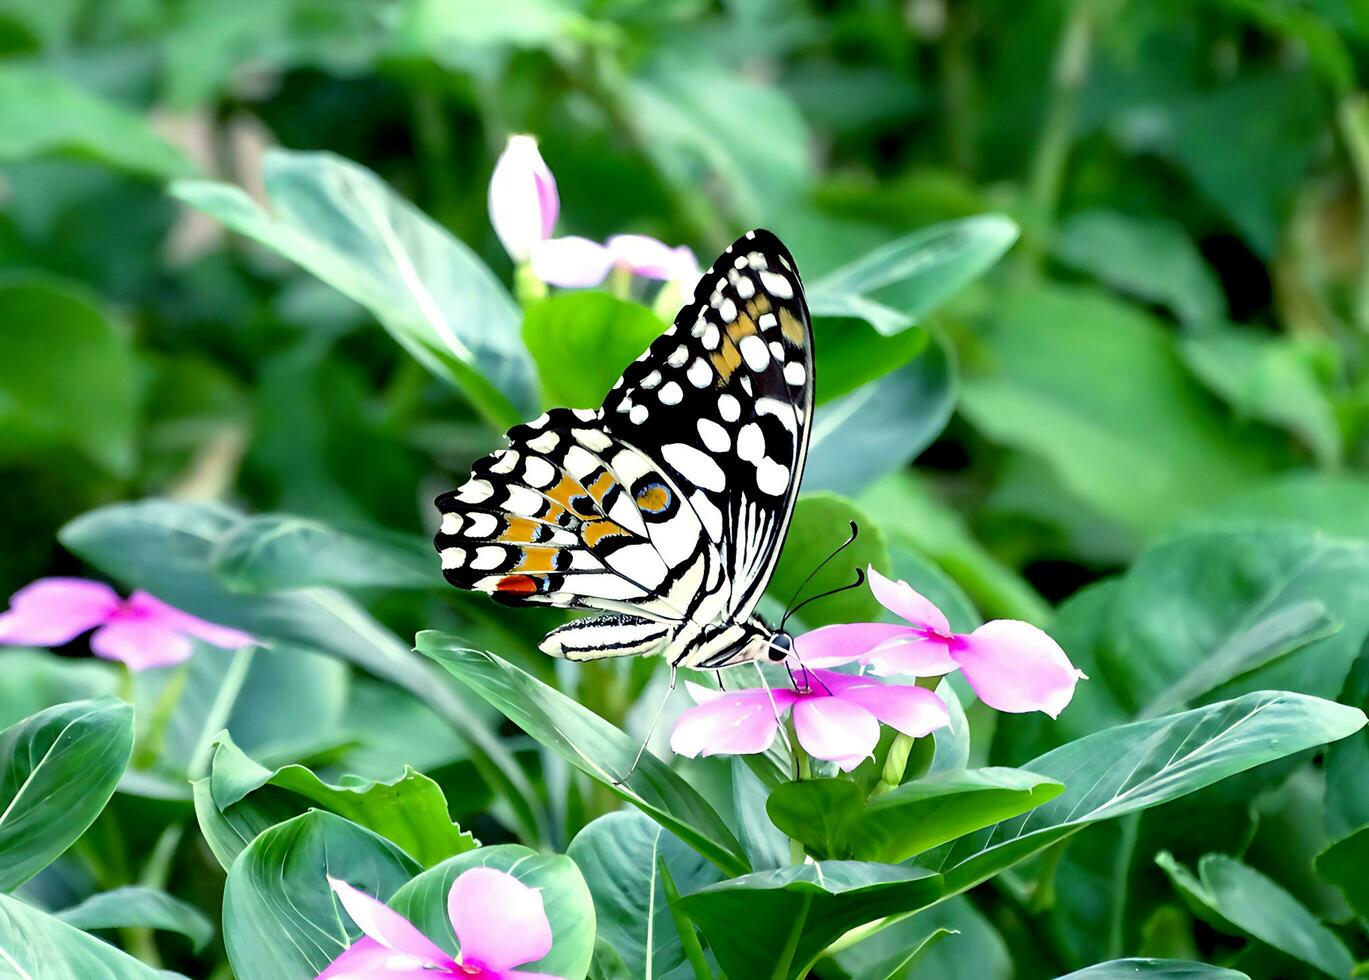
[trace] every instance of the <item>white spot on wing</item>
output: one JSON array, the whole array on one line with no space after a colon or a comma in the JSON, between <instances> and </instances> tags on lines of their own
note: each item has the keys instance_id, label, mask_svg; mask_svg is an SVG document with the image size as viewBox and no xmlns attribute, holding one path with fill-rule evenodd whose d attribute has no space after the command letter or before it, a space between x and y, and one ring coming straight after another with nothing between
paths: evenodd
<instances>
[{"instance_id":1,"label":"white spot on wing","mask_svg":"<svg viewBox=\"0 0 1369 980\"><path fill-rule=\"evenodd\" d=\"M765 442L761 428L756 422L751 422L742 427L738 435L736 442L738 456L747 462L757 463L765 457Z\"/></svg>"},{"instance_id":2,"label":"white spot on wing","mask_svg":"<svg viewBox=\"0 0 1369 980\"><path fill-rule=\"evenodd\" d=\"M480 503L493 496L493 488L489 481L481 479L474 479L469 481L458 490L457 497L465 503Z\"/></svg>"},{"instance_id":3,"label":"white spot on wing","mask_svg":"<svg viewBox=\"0 0 1369 980\"><path fill-rule=\"evenodd\" d=\"M718 492L725 488L725 476L722 470L711 457L692 446L682 443L669 443L662 447L662 454L666 460L687 479L697 487Z\"/></svg>"},{"instance_id":4,"label":"white spot on wing","mask_svg":"<svg viewBox=\"0 0 1369 980\"><path fill-rule=\"evenodd\" d=\"M559 445L560 437L555 431L547 432L533 440L528 441L528 446L536 451L543 453L548 453L552 451Z\"/></svg>"},{"instance_id":5,"label":"white spot on wing","mask_svg":"<svg viewBox=\"0 0 1369 980\"><path fill-rule=\"evenodd\" d=\"M556 478L555 468L546 460L540 457L529 457L525 464L524 475L528 484L536 488L543 488L549 486Z\"/></svg>"},{"instance_id":6,"label":"white spot on wing","mask_svg":"<svg viewBox=\"0 0 1369 980\"><path fill-rule=\"evenodd\" d=\"M477 570L490 570L498 567L505 561L505 548L498 546L482 546L476 550L475 556L471 562L470 567Z\"/></svg>"},{"instance_id":7,"label":"white spot on wing","mask_svg":"<svg viewBox=\"0 0 1369 980\"><path fill-rule=\"evenodd\" d=\"M780 274L762 270L759 275L763 287L773 295L783 299L790 299L794 296L791 284L787 278Z\"/></svg>"},{"instance_id":8,"label":"white spot on wing","mask_svg":"<svg viewBox=\"0 0 1369 980\"><path fill-rule=\"evenodd\" d=\"M793 386L801 386L806 381L806 370L803 363L795 361L786 365L784 371L784 377L787 383Z\"/></svg>"},{"instance_id":9,"label":"white spot on wing","mask_svg":"<svg viewBox=\"0 0 1369 980\"><path fill-rule=\"evenodd\" d=\"M739 418L740 412L740 405L737 399L732 395L728 393L724 393L719 396L718 402L719 414L724 420L730 422L734 422Z\"/></svg>"},{"instance_id":10,"label":"white spot on wing","mask_svg":"<svg viewBox=\"0 0 1369 980\"><path fill-rule=\"evenodd\" d=\"M700 418L696 424L700 437L706 448L712 452L719 453L725 452L731 447L731 440L726 430L716 422L706 418Z\"/></svg>"},{"instance_id":11,"label":"white spot on wing","mask_svg":"<svg viewBox=\"0 0 1369 980\"><path fill-rule=\"evenodd\" d=\"M688 379L695 387L704 388L712 381L713 373L710 367L701 357L694 360L687 372Z\"/></svg>"},{"instance_id":12,"label":"white spot on wing","mask_svg":"<svg viewBox=\"0 0 1369 980\"><path fill-rule=\"evenodd\" d=\"M674 381L670 381L663 386L658 393L658 397L661 403L665 405L676 405L682 400L683 394L682 390L679 384Z\"/></svg>"},{"instance_id":13,"label":"white spot on wing","mask_svg":"<svg viewBox=\"0 0 1369 980\"><path fill-rule=\"evenodd\" d=\"M752 334L742 338L739 346L739 350L748 367L755 372L763 371L769 363L770 356L765 343L759 336Z\"/></svg>"},{"instance_id":14,"label":"white spot on wing","mask_svg":"<svg viewBox=\"0 0 1369 980\"><path fill-rule=\"evenodd\" d=\"M466 554L465 548L453 547L441 550L441 564L443 569L454 569L462 566L465 560Z\"/></svg>"},{"instance_id":15,"label":"white spot on wing","mask_svg":"<svg viewBox=\"0 0 1369 980\"><path fill-rule=\"evenodd\" d=\"M681 344L668 356L667 363L672 367L678 368L683 366L689 358L689 351L687 345Z\"/></svg>"},{"instance_id":16,"label":"white spot on wing","mask_svg":"<svg viewBox=\"0 0 1369 980\"><path fill-rule=\"evenodd\" d=\"M789 476L789 471L787 467L767 457L758 462L756 476L758 488L763 492L775 496L782 496L788 488Z\"/></svg>"},{"instance_id":17,"label":"white spot on wing","mask_svg":"<svg viewBox=\"0 0 1369 980\"><path fill-rule=\"evenodd\" d=\"M632 423L639 425L645 422L649 416L649 409L644 405L639 404L633 406L629 414L629 418Z\"/></svg>"}]
</instances>

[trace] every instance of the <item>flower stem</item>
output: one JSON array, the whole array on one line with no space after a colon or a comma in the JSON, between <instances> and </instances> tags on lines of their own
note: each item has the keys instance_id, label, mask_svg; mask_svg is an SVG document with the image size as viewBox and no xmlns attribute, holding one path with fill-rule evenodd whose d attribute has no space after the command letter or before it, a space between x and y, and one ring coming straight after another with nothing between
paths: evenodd
<instances>
[{"instance_id":1,"label":"flower stem","mask_svg":"<svg viewBox=\"0 0 1369 980\"><path fill-rule=\"evenodd\" d=\"M521 307L526 308L536 302L546 298L548 294L548 285L533 272L530 262L524 262L516 266L514 276L514 290L516 299Z\"/></svg>"},{"instance_id":2,"label":"flower stem","mask_svg":"<svg viewBox=\"0 0 1369 980\"><path fill-rule=\"evenodd\" d=\"M132 760L132 767L136 769L148 769L160 757L167 729L188 681L190 661L186 660L171 670L153 708L143 735L142 743Z\"/></svg>"},{"instance_id":3,"label":"flower stem","mask_svg":"<svg viewBox=\"0 0 1369 980\"><path fill-rule=\"evenodd\" d=\"M799 907L794 916L793 924L784 946L777 958L775 968L772 974L773 980L787 980L790 974L794 956L803 933L812 900L812 893L805 893Z\"/></svg>"}]
</instances>

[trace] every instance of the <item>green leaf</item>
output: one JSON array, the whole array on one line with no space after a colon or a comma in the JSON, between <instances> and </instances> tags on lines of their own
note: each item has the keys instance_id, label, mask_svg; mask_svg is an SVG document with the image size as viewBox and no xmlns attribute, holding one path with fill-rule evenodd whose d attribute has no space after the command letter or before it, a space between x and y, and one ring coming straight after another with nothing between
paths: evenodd
<instances>
[{"instance_id":1,"label":"green leaf","mask_svg":"<svg viewBox=\"0 0 1369 980\"><path fill-rule=\"evenodd\" d=\"M1197 378L1232 407L1238 418L1258 420L1287 430L1303 441L1323 468L1338 468L1342 455L1342 437L1331 399L1321 385L1310 347L1294 339L1271 336L1251 328L1230 327L1180 339L1179 350L1184 361Z\"/></svg>"},{"instance_id":2,"label":"green leaf","mask_svg":"<svg viewBox=\"0 0 1369 980\"><path fill-rule=\"evenodd\" d=\"M1208 854L1199 861L1196 878L1166 852L1155 858L1195 911L1219 929L1253 937L1336 978L1348 978L1355 965L1354 958L1341 940L1317 920L1316 916L1284 889L1258 871L1224 854Z\"/></svg>"},{"instance_id":3,"label":"green leaf","mask_svg":"<svg viewBox=\"0 0 1369 980\"><path fill-rule=\"evenodd\" d=\"M1364 827L1335 842L1315 857L1315 866L1318 876L1340 889L1351 906L1363 921L1369 922L1369 827Z\"/></svg>"},{"instance_id":4,"label":"green leaf","mask_svg":"<svg viewBox=\"0 0 1369 980\"><path fill-rule=\"evenodd\" d=\"M389 904L441 947L454 955L459 951L448 912L447 897L453 883L465 871L479 867L490 867L509 873L528 886L540 891L552 932L552 950L545 958L526 965L526 970L566 978L583 977L590 966L595 940L595 907L589 890L576 864L568 856L539 854L518 844L484 847L452 858L416 876L395 892Z\"/></svg>"},{"instance_id":5,"label":"green leaf","mask_svg":"<svg viewBox=\"0 0 1369 980\"><path fill-rule=\"evenodd\" d=\"M127 334L104 315L82 291L72 289L53 279L8 277L0 282L0 458L56 445L75 448L100 467L117 476L128 476L134 464L133 440L137 414L137 364ZM3 71L0 67L0 86L3 90Z\"/></svg>"},{"instance_id":6,"label":"green leaf","mask_svg":"<svg viewBox=\"0 0 1369 980\"><path fill-rule=\"evenodd\" d=\"M1272 445L1257 432L1242 429L1220 412L1180 363L1168 333L1152 317L1099 293L1086 289L1042 286L1014 290L999 297L993 319L962 356L961 412L991 440L1036 454L1049 463L1065 490L1125 527L1144 532L1162 529L1187 512L1240 490L1269 468L1275 457Z\"/></svg>"},{"instance_id":7,"label":"green leaf","mask_svg":"<svg viewBox=\"0 0 1369 980\"><path fill-rule=\"evenodd\" d=\"M377 528L344 529L296 515L260 515L246 519L215 544L209 560L217 577L234 591L252 593L321 586L345 589L375 587L421 589L440 585L439 564L430 542L412 536Z\"/></svg>"},{"instance_id":8,"label":"green leaf","mask_svg":"<svg viewBox=\"0 0 1369 980\"><path fill-rule=\"evenodd\" d=\"M452 822L442 789L427 776L408 768L397 779L378 783L349 776L343 785L327 784L305 766L291 765L271 771L259 765L238 749L226 732L217 738L209 777L195 783L195 804L201 830L220 863L226 868L257 835L272 826L316 806L346 818L388 840L425 867L479 846L475 839Z\"/></svg>"},{"instance_id":9,"label":"green leaf","mask_svg":"<svg viewBox=\"0 0 1369 980\"><path fill-rule=\"evenodd\" d=\"M1333 537L1356 538L1369 543L1369 480L1351 474L1292 473L1268 480L1235 497L1221 502L1193 520L1197 524L1210 524L1214 522L1276 524L1292 524L1320 530Z\"/></svg>"},{"instance_id":10,"label":"green leaf","mask_svg":"<svg viewBox=\"0 0 1369 980\"><path fill-rule=\"evenodd\" d=\"M76 905L56 913L56 918L73 927L84 930L142 927L178 933L188 938L197 953L213 938L215 931L213 923L195 907L159 889L139 886L129 886L95 894Z\"/></svg>"},{"instance_id":11,"label":"green leaf","mask_svg":"<svg viewBox=\"0 0 1369 980\"><path fill-rule=\"evenodd\" d=\"M0 686L0 728L7 727L54 704L115 695L118 685L118 666L100 659L78 660L45 650L5 647L0 649L0 674L7 682Z\"/></svg>"},{"instance_id":12,"label":"green leaf","mask_svg":"<svg viewBox=\"0 0 1369 980\"><path fill-rule=\"evenodd\" d=\"M118 949L12 897L0 894L0 960L16 978L39 978L52 980L166 980L166 974L145 965Z\"/></svg>"},{"instance_id":13,"label":"green leaf","mask_svg":"<svg viewBox=\"0 0 1369 980\"><path fill-rule=\"evenodd\" d=\"M321 811L312 811L265 830L244 849L230 868L223 896L223 935L228 956L236 975L263 980L293 980L318 974L361 933L337 902L325 879L335 877L384 902L420 869L396 846L336 815Z\"/></svg>"},{"instance_id":14,"label":"green leaf","mask_svg":"<svg viewBox=\"0 0 1369 980\"><path fill-rule=\"evenodd\" d=\"M1166 980L1251 980L1246 974L1239 971L1202 963L1168 959L1128 958L1099 963L1063 976L1059 980Z\"/></svg>"},{"instance_id":15,"label":"green leaf","mask_svg":"<svg viewBox=\"0 0 1369 980\"><path fill-rule=\"evenodd\" d=\"M956 935L954 931L943 928L937 928L916 944L899 952L857 976L857 980L900 980L911 976L916 964L936 946L938 942L947 936Z\"/></svg>"},{"instance_id":16,"label":"green leaf","mask_svg":"<svg viewBox=\"0 0 1369 980\"><path fill-rule=\"evenodd\" d=\"M542 817L533 803L535 796L525 774L499 739L463 702L463 698L395 636L345 595L322 588L254 596L231 594L213 574L209 562L214 546L245 520L238 512L222 505L152 500L113 505L84 514L64 527L58 537L66 547L112 577L133 588L143 588L172 605L213 622L238 627L262 639L329 653L402 687L432 709L465 738L483 778L501 792L510 822L529 840L540 839Z\"/></svg>"},{"instance_id":17,"label":"green leaf","mask_svg":"<svg viewBox=\"0 0 1369 980\"><path fill-rule=\"evenodd\" d=\"M1065 221L1053 246L1055 258L1122 292L1169 309L1180 322L1196 330L1206 328L1226 320L1226 300L1216 274L1208 266L1182 225L1165 217L1130 215L1100 208L1074 214Z\"/></svg>"},{"instance_id":18,"label":"green leaf","mask_svg":"<svg viewBox=\"0 0 1369 980\"><path fill-rule=\"evenodd\" d=\"M1363 711L1291 692L1259 692L1163 718L1122 725L1089 735L1025 763L1023 769L1066 783L1065 792L1027 814L996 825L922 857L919 863L944 874L949 892L959 892L989 878L1092 823L1132 813L1174 800L1232 775L1349 736L1367 724Z\"/></svg>"},{"instance_id":19,"label":"green leaf","mask_svg":"<svg viewBox=\"0 0 1369 980\"><path fill-rule=\"evenodd\" d=\"M437 376L457 384L491 423L502 429L533 413L535 402L533 367L519 336L519 312L508 293L470 249L401 198L368 169L330 154L273 150L264 160L265 188L275 213L269 215L239 188L207 181L181 181L172 186L173 195L231 228L278 252L369 309L410 354Z\"/></svg>"},{"instance_id":20,"label":"green leaf","mask_svg":"<svg viewBox=\"0 0 1369 980\"><path fill-rule=\"evenodd\" d=\"M856 541L825 566L804 589L804 596L813 595L854 582L857 571L872 565L881 569L888 568L888 553L879 527L847 499L832 493L803 493L798 498L783 549L767 590L783 604L795 596L803 580L849 536L851 523L855 522L860 530ZM841 622L856 622L877 619L882 609L866 587L848 591L813 603L802 612L801 619L810 628Z\"/></svg>"},{"instance_id":21,"label":"green leaf","mask_svg":"<svg viewBox=\"0 0 1369 980\"><path fill-rule=\"evenodd\" d=\"M956 384L954 370L944 346L933 337L919 355L900 369L816 409L803 482L806 491L828 490L855 495L883 477L904 467L940 435L954 410Z\"/></svg>"},{"instance_id":22,"label":"green leaf","mask_svg":"<svg viewBox=\"0 0 1369 980\"><path fill-rule=\"evenodd\" d=\"M781 784L770 795L766 808L777 827L813 848L819 855L896 863L964 835L1034 809L1064 792L1062 783L1027 772L1003 768L946 771L907 783L867 802L857 785L845 779L821 779Z\"/></svg>"},{"instance_id":23,"label":"green leaf","mask_svg":"<svg viewBox=\"0 0 1369 980\"><path fill-rule=\"evenodd\" d=\"M770 789L752 769L748 762L748 757L734 756L731 761L733 816L736 829L752 868L758 871L779 868L788 864L790 859L789 838L773 824L766 811L766 800Z\"/></svg>"},{"instance_id":24,"label":"green leaf","mask_svg":"<svg viewBox=\"0 0 1369 980\"><path fill-rule=\"evenodd\" d=\"M899 334L993 265L1017 239L1018 227L1003 215L983 215L931 226L888 243L814 281L805 291L813 316L854 317L865 319L885 336Z\"/></svg>"},{"instance_id":25,"label":"green leaf","mask_svg":"<svg viewBox=\"0 0 1369 980\"><path fill-rule=\"evenodd\" d=\"M524 340L542 378L544 401L550 405L597 409L626 366L642 353L667 326L648 308L601 292L563 292L530 306L525 313L522 330Z\"/></svg>"},{"instance_id":26,"label":"green leaf","mask_svg":"<svg viewBox=\"0 0 1369 980\"><path fill-rule=\"evenodd\" d=\"M825 861L754 873L733 878L682 896L680 906L698 924L724 972L732 977L773 977L777 980L802 977L828 946L848 931L872 921L928 905L940 895L940 878L917 868L848 861Z\"/></svg>"},{"instance_id":27,"label":"green leaf","mask_svg":"<svg viewBox=\"0 0 1369 980\"><path fill-rule=\"evenodd\" d=\"M52 706L0 732L0 892L10 892L39 872L72 845L96 819L112 795L131 756L133 737L133 712L131 706L112 697Z\"/></svg>"},{"instance_id":28,"label":"green leaf","mask_svg":"<svg viewBox=\"0 0 1369 980\"><path fill-rule=\"evenodd\" d=\"M584 875L593 898L598 935L613 947L633 976L651 979L664 976L686 963L686 953L673 920L658 862L664 862L677 889L685 894L722 880L721 872L669 832L636 811L620 811L597 818L578 833L567 851Z\"/></svg>"},{"instance_id":29,"label":"green leaf","mask_svg":"<svg viewBox=\"0 0 1369 980\"><path fill-rule=\"evenodd\" d=\"M178 150L155 133L143 115L117 105L72 81L72 73L30 64L8 63L0 66L0 163L60 153L92 158L110 166L159 180L185 176L195 171L190 161Z\"/></svg>"},{"instance_id":30,"label":"green leaf","mask_svg":"<svg viewBox=\"0 0 1369 980\"><path fill-rule=\"evenodd\" d=\"M737 223L748 226L781 220L810 181L809 135L800 112L783 90L751 80L735 66L700 62L692 58L675 58L652 66L627 86L627 111L641 129L641 147L656 167L682 194L696 195L700 187L717 182Z\"/></svg>"},{"instance_id":31,"label":"green leaf","mask_svg":"<svg viewBox=\"0 0 1369 980\"><path fill-rule=\"evenodd\" d=\"M1005 942L994 927L966 896L957 896L924 909L837 952L831 959L854 980L1003 980L1010 980L1015 974L1012 958ZM912 968L898 965L913 950L919 951ZM844 938L837 944L841 946L849 940Z\"/></svg>"},{"instance_id":32,"label":"green leaf","mask_svg":"<svg viewBox=\"0 0 1369 980\"><path fill-rule=\"evenodd\" d=\"M635 771L624 782L617 781L630 770L639 748L636 740L567 696L493 654L463 648L459 640L434 631L418 633L417 650L445 667L470 689L504 713L514 724L572 765L634 805L729 874L741 873L749 867L740 845L724 821L688 782L649 752L643 753Z\"/></svg>"}]
</instances>

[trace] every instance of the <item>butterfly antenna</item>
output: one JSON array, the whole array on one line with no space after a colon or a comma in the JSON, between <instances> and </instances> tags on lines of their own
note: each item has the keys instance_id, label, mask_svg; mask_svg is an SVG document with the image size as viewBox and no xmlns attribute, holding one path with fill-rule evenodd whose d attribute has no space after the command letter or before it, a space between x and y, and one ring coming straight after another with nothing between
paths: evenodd
<instances>
[{"instance_id":1,"label":"butterfly antenna","mask_svg":"<svg viewBox=\"0 0 1369 980\"><path fill-rule=\"evenodd\" d=\"M811 581L827 564L855 541L859 533L858 524L854 521L850 521L850 533L847 539L816 566L807 576L796 590L785 610L780 622L779 631L783 630L789 616L812 599L794 606L794 602ZM840 592L860 584L851 585L834 591ZM819 598L835 593L829 592L812 598Z\"/></svg>"},{"instance_id":2,"label":"butterfly antenna","mask_svg":"<svg viewBox=\"0 0 1369 980\"><path fill-rule=\"evenodd\" d=\"M672 664L670 682L667 690L657 707L646 735L643 739L635 756L631 766L626 774L613 780L613 786L621 786L634 774L660 721L665 706L676 688L678 671L676 667Z\"/></svg>"},{"instance_id":3,"label":"butterfly antenna","mask_svg":"<svg viewBox=\"0 0 1369 980\"><path fill-rule=\"evenodd\" d=\"M865 573L863 569L857 569L855 580L842 586L831 589L805 599L787 613L785 619L792 613L796 613L809 604L820 599L839 594L862 586L865 581ZM784 620L781 621L780 630L784 628Z\"/></svg>"}]
</instances>

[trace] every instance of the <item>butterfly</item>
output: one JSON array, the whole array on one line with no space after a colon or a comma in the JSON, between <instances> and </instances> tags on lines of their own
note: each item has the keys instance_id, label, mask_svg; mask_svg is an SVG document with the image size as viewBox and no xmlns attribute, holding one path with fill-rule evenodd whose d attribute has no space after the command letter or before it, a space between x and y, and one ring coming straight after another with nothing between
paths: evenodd
<instances>
[{"instance_id":1,"label":"butterfly","mask_svg":"<svg viewBox=\"0 0 1369 980\"><path fill-rule=\"evenodd\" d=\"M709 267L673 323L625 370L598 410L558 408L507 431L508 446L475 462L467 483L436 498L442 521L435 541L446 579L459 588L484 592L503 604L593 609L600 612L553 629L539 646L550 655L578 661L629 655L663 654L673 666L716 669L764 659L784 660L793 645L791 636L768 625L754 612L773 572L790 523L808 449L814 383L813 336L803 288L793 257L775 235L757 228L738 239Z\"/></svg>"}]
</instances>

